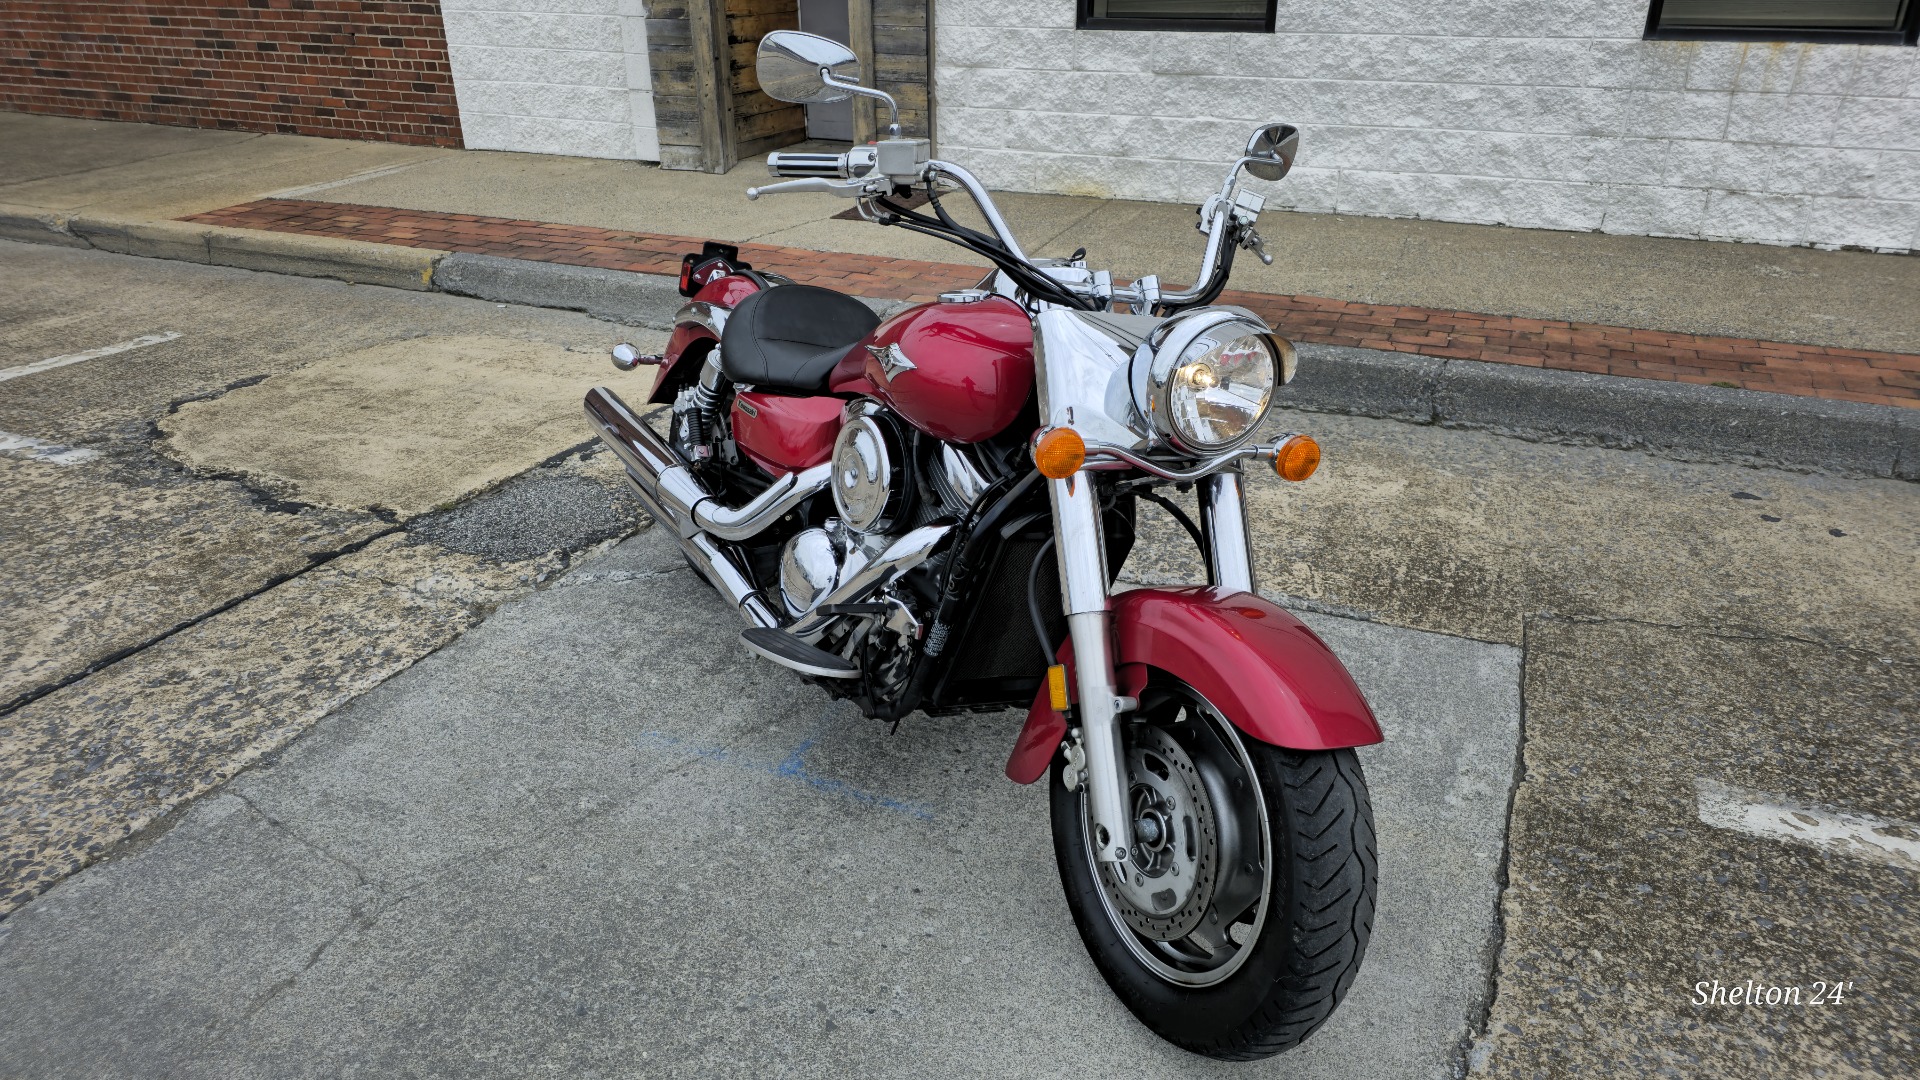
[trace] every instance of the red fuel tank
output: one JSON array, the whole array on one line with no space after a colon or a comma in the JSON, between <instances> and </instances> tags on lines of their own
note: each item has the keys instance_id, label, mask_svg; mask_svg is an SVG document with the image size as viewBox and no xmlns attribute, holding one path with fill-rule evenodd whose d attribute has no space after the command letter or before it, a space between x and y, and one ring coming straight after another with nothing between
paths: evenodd
<instances>
[{"instance_id":1,"label":"red fuel tank","mask_svg":"<svg viewBox=\"0 0 1920 1080\"><path fill-rule=\"evenodd\" d=\"M864 394L879 399L920 430L941 439L969 443L987 439L1009 426L1034 390L1032 325L1026 311L1008 298L995 296L973 303L937 303L910 308L884 321L838 364L828 380L831 392Z\"/></svg>"}]
</instances>

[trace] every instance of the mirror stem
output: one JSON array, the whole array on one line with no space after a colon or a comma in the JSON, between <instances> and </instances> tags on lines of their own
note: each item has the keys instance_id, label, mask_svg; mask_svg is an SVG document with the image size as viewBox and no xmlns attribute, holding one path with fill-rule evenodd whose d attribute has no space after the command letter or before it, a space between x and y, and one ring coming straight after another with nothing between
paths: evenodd
<instances>
[{"instance_id":1,"label":"mirror stem","mask_svg":"<svg viewBox=\"0 0 1920 1080\"><path fill-rule=\"evenodd\" d=\"M863 86L856 82L845 81L838 78L827 67L821 67L820 74L822 81L826 84L846 91L853 95L866 97L885 102L890 111L890 122L888 128L888 138L895 139L901 137L898 106L894 99L885 92Z\"/></svg>"}]
</instances>

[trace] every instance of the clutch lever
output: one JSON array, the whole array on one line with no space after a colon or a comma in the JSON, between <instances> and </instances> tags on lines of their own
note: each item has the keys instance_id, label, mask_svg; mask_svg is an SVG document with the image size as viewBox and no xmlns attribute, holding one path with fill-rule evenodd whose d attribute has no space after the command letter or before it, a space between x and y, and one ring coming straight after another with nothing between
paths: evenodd
<instances>
[{"instance_id":1,"label":"clutch lever","mask_svg":"<svg viewBox=\"0 0 1920 1080\"><path fill-rule=\"evenodd\" d=\"M1264 240L1253 228L1247 228L1240 244L1241 248L1253 251L1264 265L1272 265L1274 258L1266 249Z\"/></svg>"}]
</instances>

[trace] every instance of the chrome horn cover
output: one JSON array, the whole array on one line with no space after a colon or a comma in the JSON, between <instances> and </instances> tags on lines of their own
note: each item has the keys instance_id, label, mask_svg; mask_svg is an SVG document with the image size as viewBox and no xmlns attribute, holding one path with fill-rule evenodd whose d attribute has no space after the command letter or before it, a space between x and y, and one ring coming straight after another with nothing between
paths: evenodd
<instances>
[{"instance_id":1,"label":"chrome horn cover","mask_svg":"<svg viewBox=\"0 0 1920 1080\"><path fill-rule=\"evenodd\" d=\"M780 591L788 614L796 618L812 610L838 584L841 568L840 554L829 533L822 528L810 528L801 531L791 538L782 550Z\"/></svg>"}]
</instances>

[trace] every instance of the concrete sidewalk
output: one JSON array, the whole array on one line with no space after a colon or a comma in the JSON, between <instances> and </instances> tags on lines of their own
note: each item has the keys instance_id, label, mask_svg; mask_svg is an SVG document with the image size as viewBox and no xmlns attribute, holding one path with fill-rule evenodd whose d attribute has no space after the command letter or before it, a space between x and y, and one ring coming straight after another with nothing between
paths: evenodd
<instances>
[{"instance_id":1,"label":"concrete sidewalk","mask_svg":"<svg viewBox=\"0 0 1920 1080\"><path fill-rule=\"evenodd\" d=\"M110 221L166 221L272 196L577 225L939 262L983 263L952 245L912 233L834 217L849 204L823 196L785 196L748 203L743 189L766 180L760 159L744 162L727 175L664 171L641 163L183 129L0 113L0 204L16 213ZM1920 292L1920 260L1899 256L1418 221L1273 212L1262 220L1277 262L1266 268L1250 257L1236 263L1233 287L1241 291L1423 307L1894 352L1920 352L1920 324L1912 301ZM1154 272L1170 283L1190 281L1200 250L1191 206L1010 193L996 196L1018 237L1035 254L1061 257L1084 245L1091 261L1123 278Z\"/></svg>"},{"instance_id":2,"label":"concrete sidewalk","mask_svg":"<svg viewBox=\"0 0 1920 1080\"><path fill-rule=\"evenodd\" d=\"M549 589L506 606L465 638L343 709L270 765L247 772L149 846L83 875L0 925L0 1073L46 1077L527 1076L1038 1076L1428 1078L1448 1075L1471 1033L1490 969L1506 792L1518 737L1518 649L1346 619L1306 616L1350 664L1397 741L1364 750L1381 838L1381 914L1365 966L1341 1012L1300 1051L1250 1066L1201 1061L1159 1040L1129 1018L1087 959L1060 900L1042 789L1015 786L999 775L1019 713L911 722L898 737L773 666L743 658L735 621L656 527Z\"/></svg>"}]
</instances>

